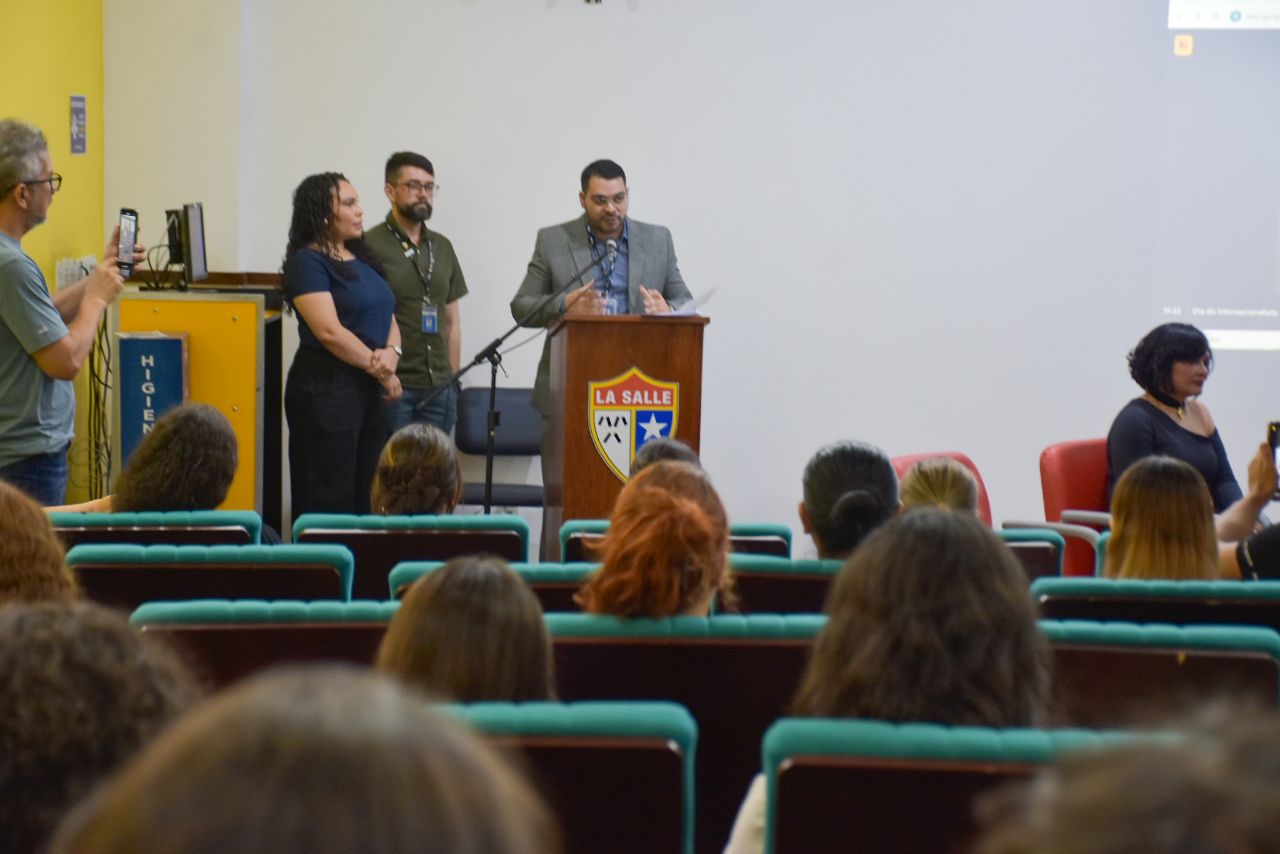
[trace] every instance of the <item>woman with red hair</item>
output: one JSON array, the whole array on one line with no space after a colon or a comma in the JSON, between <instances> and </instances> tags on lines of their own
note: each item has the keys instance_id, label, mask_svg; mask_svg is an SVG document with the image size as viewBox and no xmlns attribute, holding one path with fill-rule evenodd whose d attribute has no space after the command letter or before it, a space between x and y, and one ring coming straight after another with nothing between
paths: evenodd
<instances>
[{"instance_id":1,"label":"woman with red hair","mask_svg":"<svg viewBox=\"0 0 1280 854\"><path fill-rule=\"evenodd\" d=\"M728 569L729 528L724 506L704 471L688 463L662 460L647 467L629 481L617 499L608 531L596 551L603 565L585 583L575 598L585 612L630 617L707 616L717 593L729 595L730 580Z\"/></svg>"}]
</instances>

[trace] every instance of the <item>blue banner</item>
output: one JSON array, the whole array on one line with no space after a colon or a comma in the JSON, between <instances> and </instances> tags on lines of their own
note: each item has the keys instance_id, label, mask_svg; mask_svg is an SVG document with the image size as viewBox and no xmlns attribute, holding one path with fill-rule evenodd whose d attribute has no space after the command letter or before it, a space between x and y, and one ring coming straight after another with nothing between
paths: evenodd
<instances>
[{"instance_id":1,"label":"blue banner","mask_svg":"<svg viewBox=\"0 0 1280 854\"><path fill-rule=\"evenodd\" d=\"M120 417L119 430L122 467L142 439L166 411L185 402L188 397L187 336L156 333L119 333L120 376Z\"/></svg>"}]
</instances>

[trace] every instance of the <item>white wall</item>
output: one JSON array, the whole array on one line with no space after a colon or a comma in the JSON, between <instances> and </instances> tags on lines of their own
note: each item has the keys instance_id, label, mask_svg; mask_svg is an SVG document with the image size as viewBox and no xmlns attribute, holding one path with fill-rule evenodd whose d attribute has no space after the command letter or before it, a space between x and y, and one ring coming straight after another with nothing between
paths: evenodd
<instances>
[{"instance_id":1,"label":"white wall","mask_svg":"<svg viewBox=\"0 0 1280 854\"><path fill-rule=\"evenodd\" d=\"M415 148L434 160L441 192L433 225L453 239L472 292L463 303L464 354L474 353L511 323L507 303L522 277L537 227L576 216L577 173L592 158L611 156L628 169L633 217L671 226L685 277L697 295L715 287L706 342L702 452L735 519L793 521L803 463L817 446L844 436L875 441L892 454L949 448L968 451L985 475L997 518L1040 518L1038 453L1053 441L1102 435L1134 388L1125 374L1124 353L1154 323L1161 133L1171 106L1163 95L1170 41L1162 0L1041 4L996 0L977 4L641 0L579 2L282 0L242 5L105 0L106 19L131 22L106 28L107 207L129 196L141 206L204 199L212 269L277 270L283 250L293 187L308 172L343 170L361 191L369 223L385 215L380 165L393 149ZM1255 382L1275 358L1222 352L1208 395L1239 473L1279 406ZM509 384L530 384L541 344L535 342L508 357ZM167 63L174 75L160 75L154 45L168 41ZM139 98L137 119L121 123L119 104ZM197 93L184 108L161 110L191 88Z\"/></svg>"}]
</instances>

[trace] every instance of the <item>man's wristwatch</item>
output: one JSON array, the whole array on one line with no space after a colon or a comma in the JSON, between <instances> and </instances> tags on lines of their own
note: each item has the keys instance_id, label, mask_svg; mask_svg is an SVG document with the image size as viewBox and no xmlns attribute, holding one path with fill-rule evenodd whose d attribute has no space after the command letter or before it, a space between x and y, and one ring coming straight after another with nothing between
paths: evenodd
<instances>
[{"instance_id":1,"label":"man's wristwatch","mask_svg":"<svg viewBox=\"0 0 1280 854\"><path fill-rule=\"evenodd\" d=\"M403 356L403 348L399 345L393 344L388 346L397 356L398 358Z\"/></svg>"}]
</instances>

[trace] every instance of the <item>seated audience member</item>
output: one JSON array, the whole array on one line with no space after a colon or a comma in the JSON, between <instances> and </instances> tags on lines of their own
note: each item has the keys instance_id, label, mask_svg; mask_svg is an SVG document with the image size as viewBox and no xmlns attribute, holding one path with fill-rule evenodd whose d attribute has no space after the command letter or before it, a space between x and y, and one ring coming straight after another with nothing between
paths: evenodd
<instances>
[{"instance_id":1,"label":"seated audience member","mask_svg":"<svg viewBox=\"0 0 1280 854\"><path fill-rule=\"evenodd\" d=\"M677 439L666 437L659 437L645 442L635 454L630 467L629 477L633 477L649 465L660 460L671 460L684 462L701 467L700 459L696 453L685 443Z\"/></svg>"},{"instance_id":2,"label":"seated audience member","mask_svg":"<svg viewBox=\"0 0 1280 854\"><path fill-rule=\"evenodd\" d=\"M65 549L54 533L44 509L16 487L0 480L0 603L20 601L70 601L79 597L77 581L65 563Z\"/></svg>"},{"instance_id":3,"label":"seated audience member","mask_svg":"<svg viewBox=\"0 0 1280 854\"><path fill-rule=\"evenodd\" d=\"M451 514L461 498L463 487L462 473L452 440L438 428L424 423L412 423L395 432L385 445L377 462L371 489L371 507L373 513L382 515Z\"/></svg>"},{"instance_id":4,"label":"seated audience member","mask_svg":"<svg viewBox=\"0 0 1280 854\"><path fill-rule=\"evenodd\" d=\"M1129 374L1145 393L1127 404L1114 419L1107 438L1108 479L1107 492L1109 501L1122 474L1137 460L1154 455L1169 456L1191 464L1205 481L1210 491L1218 540L1237 541L1251 534L1274 491L1243 493L1235 477L1214 420L1200 398L1214 362L1207 337L1196 327L1183 323L1165 323L1148 332L1128 355ZM1251 482L1257 466L1267 464L1257 457L1270 452L1261 449L1250 464Z\"/></svg>"},{"instance_id":5,"label":"seated audience member","mask_svg":"<svg viewBox=\"0 0 1280 854\"><path fill-rule=\"evenodd\" d=\"M603 566L585 581L575 598L585 612L629 617L707 616L717 593L731 598L730 576L728 567L729 529L724 506L704 471L686 462L660 461L645 468L622 489L614 506L608 531L598 545L592 546Z\"/></svg>"},{"instance_id":6,"label":"seated audience member","mask_svg":"<svg viewBox=\"0 0 1280 854\"><path fill-rule=\"evenodd\" d=\"M430 851L439 854L543 854L560 850L556 829L535 792L479 739L428 705L423 697L388 678L352 669L335 666L275 671L238 684L184 717L64 821L50 850L102 854L166 851L274 854L278 852L404 854Z\"/></svg>"},{"instance_id":7,"label":"seated audience member","mask_svg":"<svg viewBox=\"0 0 1280 854\"><path fill-rule=\"evenodd\" d=\"M880 449L866 443L843 441L823 447L807 462L803 477L803 500L798 509L804 531L811 537L821 559L844 559L873 530L894 515L899 508L898 481L890 460Z\"/></svg>"},{"instance_id":8,"label":"seated audience member","mask_svg":"<svg viewBox=\"0 0 1280 854\"><path fill-rule=\"evenodd\" d=\"M858 546L837 576L827 603L828 622L816 639L812 657L792 705L792 714L801 716L867 718L891 721L1005 727L1043 725L1049 700L1051 651L1038 627L1021 566L1005 545L973 516L922 508L892 519ZM762 851L765 819L765 778L758 774L746 796L726 851L736 853Z\"/></svg>"},{"instance_id":9,"label":"seated audience member","mask_svg":"<svg viewBox=\"0 0 1280 854\"><path fill-rule=\"evenodd\" d=\"M1280 804L1280 723L1274 713L1262 714L1231 708L1229 727L1213 733L1194 730L1185 735L1068 753L1027 784L995 790L979 802L978 813L987 830L974 849L979 854L1137 854L1236 854L1277 850L1276 812Z\"/></svg>"},{"instance_id":10,"label":"seated audience member","mask_svg":"<svg viewBox=\"0 0 1280 854\"><path fill-rule=\"evenodd\" d=\"M976 480L970 471L959 461L948 457L931 457L917 462L907 472L901 482L900 494L901 504L904 509L922 506L961 511L978 515L979 489Z\"/></svg>"},{"instance_id":11,"label":"seated audience member","mask_svg":"<svg viewBox=\"0 0 1280 854\"><path fill-rule=\"evenodd\" d=\"M551 644L538 600L523 580L500 559L489 557L461 557L452 560L413 583L389 626L377 656L376 668L443 699L457 702L550 700L553 692Z\"/></svg>"},{"instance_id":12,"label":"seated audience member","mask_svg":"<svg viewBox=\"0 0 1280 854\"><path fill-rule=\"evenodd\" d=\"M1214 529L1212 500L1204 480L1195 469L1183 461L1163 456L1150 456L1133 463L1117 481L1111 504L1112 521L1111 536L1107 546L1104 574L1111 578L1154 579L1213 579L1219 576L1218 547Z\"/></svg>"},{"instance_id":13,"label":"seated audience member","mask_svg":"<svg viewBox=\"0 0 1280 854\"><path fill-rule=\"evenodd\" d=\"M46 508L51 511L92 512L194 511L215 509L225 501L238 465L238 442L231 424L219 410L207 404L188 403L169 410L144 437L127 461L116 483L113 494L80 504Z\"/></svg>"},{"instance_id":14,"label":"seated audience member","mask_svg":"<svg viewBox=\"0 0 1280 854\"><path fill-rule=\"evenodd\" d=\"M195 682L177 657L155 639L134 631L121 615L97 605L86 603L12 604L0 609L0 790L0 850L8 852L40 852L64 813L199 697Z\"/></svg>"}]
</instances>

